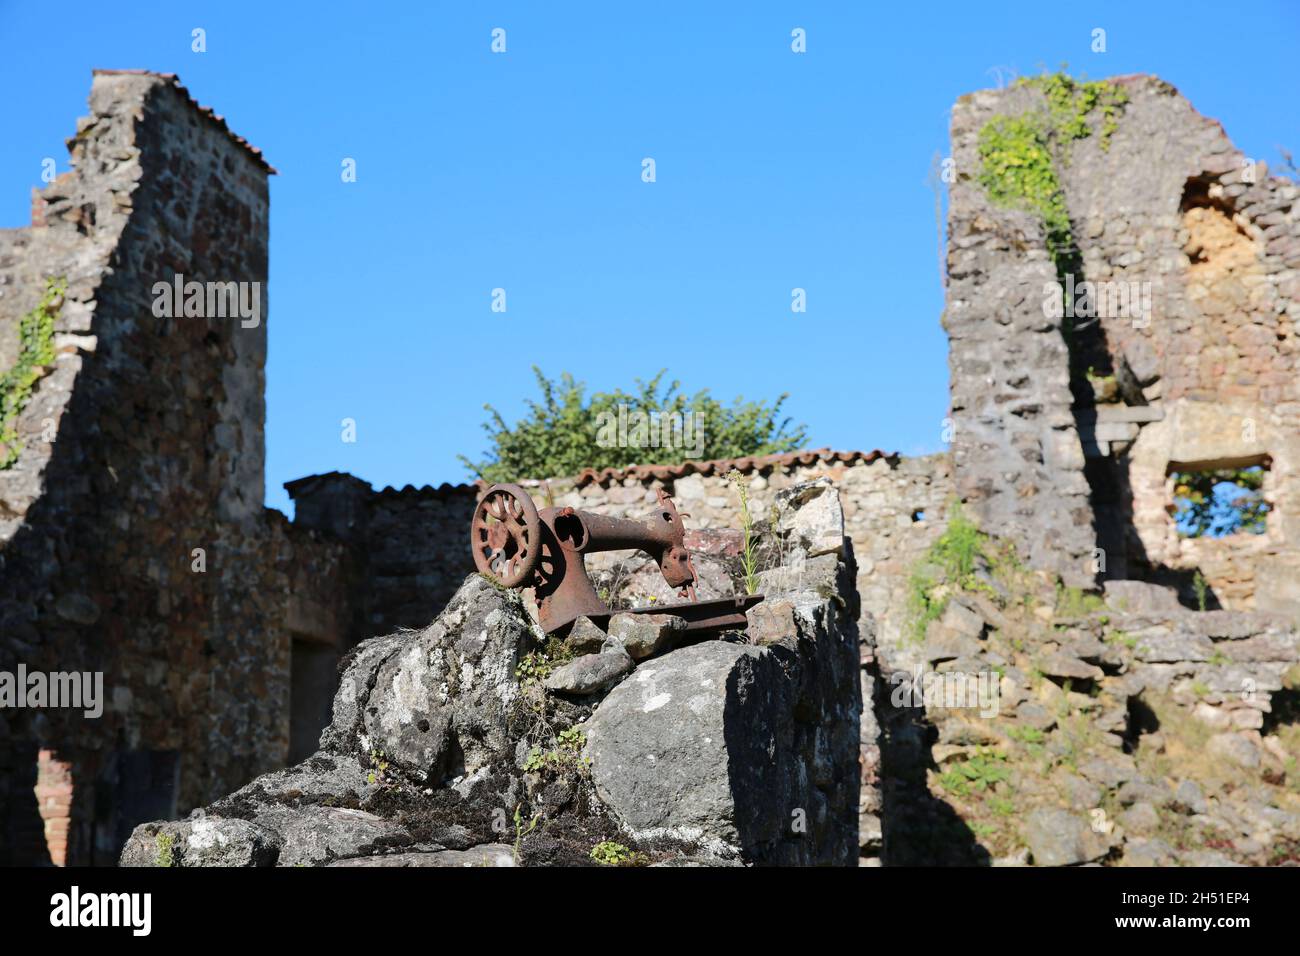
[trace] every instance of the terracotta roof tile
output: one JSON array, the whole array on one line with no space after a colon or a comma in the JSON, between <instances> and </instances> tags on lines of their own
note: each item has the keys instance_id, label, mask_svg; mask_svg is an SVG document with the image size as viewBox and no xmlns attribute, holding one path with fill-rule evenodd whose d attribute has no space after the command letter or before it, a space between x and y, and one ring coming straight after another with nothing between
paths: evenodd
<instances>
[{"instance_id":1,"label":"terracotta roof tile","mask_svg":"<svg viewBox=\"0 0 1300 956\"><path fill-rule=\"evenodd\" d=\"M575 477L575 485L580 488L593 483L603 485L628 478L665 480L695 474L706 476L723 475L734 469L744 473L790 468L799 465L808 466L820 463L869 463L879 459L896 460L899 454L880 451L838 451L825 448L787 453L702 461L689 460L680 464L662 465L634 465L619 469L585 469Z\"/></svg>"},{"instance_id":2,"label":"terracotta roof tile","mask_svg":"<svg viewBox=\"0 0 1300 956\"><path fill-rule=\"evenodd\" d=\"M898 452L888 453L879 450L865 451L836 451L829 449L816 449L789 453L659 465L635 465L620 469L586 469L573 478L574 486L580 488L593 483L604 485L630 477L646 481L656 479L663 481L692 474L708 475L724 475L734 468L742 473L763 472L794 467L798 465L870 463L880 459L893 462L898 460ZM399 489L391 486L375 493L378 497L404 499L444 499L455 495L478 494L486 485L482 480L469 483L416 487L409 484ZM338 471L296 479L283 485L294 498L311 483L319 480L365 482L347 473Z\"/></svg>"},{"instance_id":3,"label":"terracotta roof tile","mask_svg":"<svg viewBox=\"0 0 1300 956\"><path fill-rule=\"evenodd\" d=\"M277 170L267 162L260 150L230 129L221 115L217 114L210 108L199 104L181 82L178 75L138 69L93 69L92 75L132 75L151 76L170 81L177 90L188 99L197 111L212 120L232 140L246 149L261 166L271 174L276 174Z\"/></svg>"}]
</instances>

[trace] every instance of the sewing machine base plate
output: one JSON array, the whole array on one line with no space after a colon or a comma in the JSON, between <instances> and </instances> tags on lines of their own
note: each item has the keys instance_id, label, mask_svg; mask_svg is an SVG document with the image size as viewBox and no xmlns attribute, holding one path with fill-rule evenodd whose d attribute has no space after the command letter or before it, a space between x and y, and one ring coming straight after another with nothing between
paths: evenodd
<instances>
[{"instance_id":1,"label":"sewing machine base plate","mask_svg":"<svg viewBox=\"0 0 1300 956\"><path fill-rule=\"evenodd\" d=\"M702 601L657 604L610 613L649 614L670 614L683 618L687 623L686 632L694 638L704 633L712 633L730 630L743 630L748 626L746 612L765 598L760 593ZM603 615L598 618L592 617L593 622L605 629L608 625L608 616Z\"/></svg>"}]
</instances>

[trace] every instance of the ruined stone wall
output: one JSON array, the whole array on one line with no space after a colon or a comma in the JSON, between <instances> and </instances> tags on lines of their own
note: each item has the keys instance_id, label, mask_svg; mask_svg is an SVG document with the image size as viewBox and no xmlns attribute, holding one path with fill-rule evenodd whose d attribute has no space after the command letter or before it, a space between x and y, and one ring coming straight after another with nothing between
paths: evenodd
<instances>
[{"instance_id":1,"label":"ruined stone wall","mask_svg":"<svg viewBox=\"0 0 1300 956\"><path fill-rule=\"evenodd\" d=\"M374 492L368 483L342 472L298 479L285 485L295 503L295 526L318 530L348 544L360 582L354 595L358 624L364 638L402 628L424 627L439 613L473 567L467 536L478 489L470 485Z\"/></svg>"},{"instance_id":2,"label":"ruined stone wall","mask_svg":"<svg viewBox=\"0 0 1300 956\"><path fill-rule=\"evenodd\" d=\"M782 583L776 566L791 559L773 540L787 530L782 495L787 489L822 477L831 481L856 570L856 591L862 599L858 622L859 700L866 702L859 723L858 844L864 860L878 860L882 844L881 731L872 706L881 673L909 667L910 573L944 529L953 493L950 457L944 454L905 459L894 456L821 451L759 459L647 467L521 482L539 507L569 506L611 516L637 518L654 510L660 489L670 493L687 520L688 546L705 556L698 560L701 600L736 592L715 551L716 539L699 529L731 529L733 556L742 524L739 488L726 476L735 467L749 496L749 510L760 531L761 590L772 595L789 586L816 588L820 570L808 566L806 581ZM467 535L479 488L469 486L373 491L368 483L346 474L332 473L300 479L286 485L295 503L295 526L314 529L346 542L359 574L354 601L365 634L381 634L399 627L419 629L440 612L473 567ZM589 555L587 567L612 604L624 607L677 599L653 563L620 553Z\"/></svg>"},{"instance_id":3,"label":"ruined stone wall","mask_svg":"<svg viewBox=\"0 0 1300 956\"><path fill-rule=\"evenodd\" d=\"M66 846L68 863L112 859L126 829L142 818L184 811L284 761L288 750L292 625L319 633L341 612L329 588L346 569L346 552L338 543L294 529L263 506L268 190L266 164L190 98L172 76L99 72L70 148L73 168L36 196L31 228L6 231L0 243L0 359L15 360L17 318L37 303L47 276L65 278L68 287L56 321L56 361L43 372L16 426L24 447L13 466L0 471L0 669L103 672L105 711L97 720L71 710L7 710L0 719L0 826L12 862L45 858L46 848L32 838L38 749L67 765L72 788ZM153 285L179 274L198 281L260 282L260 323L247 327L237 318L155 316Z\"/></svg>"},{"instance_id":4,"label":"ruined stone wall","mask_svg":"<svg viewBox=\"0 0 1300 956\"><path fill-rule=\"evenodd\" d=\"M980 181L979 134L994 117L1030 117L1047 126L1047 100L1033 84L963 96L953 112L953 149L959 176L951 194L948 308L944 319L951 339L957 485L987 526L1016 539L1036 566L1060 572L1068 583L1088 584L1095 569L1108 579L1143 578L1177 586L1188 601L1198 572L1220 606L1293 611L1300 607L1296 523L1300 518L1300 408L1294 318L1300 310L1300 215L1293 209L1298 187L1239 153L1217 123L1201 116L1171 86L1153 77L1132 75L1111 82L1125 100L1109 133L1096 109L1087 118L1093 133L1055 146L1055 171L1070 219L1069 281L1093 312L1052 320L1043 309L1057 276L1038 214L994 205ZM1263 494L1272 509L1265 534L1213 539L1180 539L1173 518L1173 470L1262 465L1268 468Z\"/></svg>"},{"instance_id":5,"label":"ruined stone wall","mask_svg":"<svg viewBox=\"0 0 1300 956\"><path fill-rule=\"evenodd\" d=\"M1129 99L1109 154L1083 148L1064 176L1073 218L1089 224L1079 235L1088 279L1150 284L1152 305L1149 323L1103 313L1100 325L1121 389L1099 404L1098 415L1132 416L1109 456L1132 494L1132 530L1122 544L1131 573L1183 585L1199 569L1222 607L1300 610L1300 386L1294 318L1300 311L1300 216L1293 207L1298 188L1237 151L1219 124L1202 116L1170 86L1150 77L1135 77L1123 83ZM1168 509L1173 496L1172 469L1240 466L1269 461L1263 494L1271 507L1266 533L1218 539L1179 539ZM1163 163L1124 162L1149 150L1159 142Z\"/></svg>"},{"instance_id":6,"label":"ruined stone wall","mask_svg":"<svg viewBox=\"0 0 1300 956\"><path fill-rule=\"evenodd\" d=\"M661 488L673 496L690 529L741 528L740 492L726 476L733 466L741 470L754 522L770 521L777 493L790 486L824 476L832 480L843 503L846 532L852 541L858 566L857 586L883 646L897 644L905 627L908 572L942 530L953 491L950 460L945 453L909 459L874 454L811 452L775 459L744 459L734 462L700 462L521 482L539 508L571 506L603 515L638 518L652 511ZM377 634L398 627L420 627L438 613L472 566L467 534L478 490L474 485L374 490L366 483L347 474L333 473L296 480L287 486L295 502L295 524L321 530L349 542L367 565L364 593L367 627ZM621 556L591 555L587 566L595 572L613 565Z\"/></svg>"},{"instance_id":7,"label":"ruined stone wall","mask_svg":"<svg viewBox=\"0 0 1300 956\"><path fill-rule=\"evenodd\" d=\"M1035 213L996 206L976 181L979 131L995 115L1016 115L1033 106L1036 94L1024 88L982 92L961 97L953 108L951 124L952 156L959 174L949 193L947 292L943 323L950 342L952 445L956 491L979 523L1016 541L1033 567L1055 572L1074 587L1094 584L1087 561L1096 542L1081 442L1072 407L1068 350L1059 319L1043 314L1043 287L1057 278L1042 225Z\"/></svg>"}]
</instances>

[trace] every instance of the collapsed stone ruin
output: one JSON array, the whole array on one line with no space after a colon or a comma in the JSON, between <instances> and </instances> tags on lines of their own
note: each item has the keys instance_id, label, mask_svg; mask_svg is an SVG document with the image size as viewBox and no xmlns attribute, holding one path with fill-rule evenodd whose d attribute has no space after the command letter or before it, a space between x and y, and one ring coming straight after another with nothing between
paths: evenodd
<instances>
[{"instance_id":1,"label":"collapsed stone ruin","mask_svg":"<svg viewBox=\"0 0 1300 956\"><path fill-rule=\"evenodd\" d=\"M70 144L74 168L34 197L31 227L0 231L0 367L20 356L19 319L37 305L50 277L67 280L54 320L53 351L14 427L22 446L0 474L0 669L103 670L109 700L98 722L53 711L0 713L0 856L4 862L375 863L589 862L595 845L618 844L633 862L1168 864L1289 862L1300 855L1296 712L1300 578L1300 406L1295 319L1300 312L1300 224L1296 184L1237 151L1222 129L1154 76L1121 77L1089 90L1051 78L963 96L953 109L945 315L951 377L950 452L922 457L833 450L531 478L520 483L555 505L639 517L666 491L690 514L706 594L734 594L740 480L763 530L766 601L751 612L749 634L636 656L591 641L576 662L548 653L522 603L477 581L464 540L479 487L382 489L340 472L290 481L294 521L262 507L266 301L254 326L235 318L155 316L150 291L158 281L266 283L267 163L169 76L100 71ZM1190 538L1174 520L1177 473L1257 468L1267 512L1260 533ZM1058 190L1047 212L1021 202L988 170L990 152L1026 141ZM598 585L630 608L673 597L643 557L591 560ZM831 500L844 528L831 550L782 545ZM423 706L453 650L475 664L466 695ZM665 775L637 773L631 754L681 761L701 783L688 797ZM725 678L738 686L679 716L683 685ZM751 761L759 737L724 732L741 712L772 747ZM524 703L541 711L536 727L510 719Z\"/></svg>"},{"instance_id":2,"label":"collapsed stone ruin","mask_svg":"<svg viewBox=\"0 0 1300 956\"><path fill-rule=\"evenodd\" d=\"M316 753L293 767L265 775L183 821L138 826L122 853L123 865L285 865L398 866L589 864L596 860L672 865L753 862L794 865L851 864L858 854L860 692L853 560L834 488L824 481L795 488L781 502L790 519L777 564L760 575L766 598L748 630L686 644L685 621L670 614L613 615L606 633L583 616L565 641L547 641L520 595L472 573L431 626L364 641L346 659L331 718ZM697 556L703 590L723 581L728 594L740 583L736 542L718 535L711 553ZM628 574L621 590L634 587L637 575Z\"/></svg>"}]
</instances>

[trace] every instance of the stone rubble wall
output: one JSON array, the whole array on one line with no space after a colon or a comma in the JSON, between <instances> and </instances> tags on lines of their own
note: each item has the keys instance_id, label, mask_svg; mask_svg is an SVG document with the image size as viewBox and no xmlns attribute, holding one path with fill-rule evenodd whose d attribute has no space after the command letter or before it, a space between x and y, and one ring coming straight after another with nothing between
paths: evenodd
<instances>
[{"instance_id":1,"label":"stone rubble wall","mask_svg":"<svg viewBox=\"0 0 1300 956\"><path fill-rule=\"evenodd\" d=\"M1276 864L1293 857L1300 840L1300 804L1291 785L1297 740L1293 717L1300 635L1293 620L1254 612L1220 610L1200 612L1181 606L1173 589L1138 581L1108 581L1102 600L1054 608L1054 586L1039 574L1001 566L996 577L974 588L954 590L942 616L932 622L919 649L926 666L920 673L892 672L876 709L888 732L883 735L883 860L886 865L1110 865L1131 866ZM987 681L974 694L970 678Z\"/></svg>"},{"instance_id":2,"label":"stone rubble wall","mask_svg":"<svg viewBox=\"0 0 1300 956\"><path fill-rule=\"evenodd\" d=\"M368 626L379 634L387 628L420 626L439 611L472 566L467 535L478 490L473 486L373 491L368 484L343 473L299 479L288 486L295 503L295 525L321 530L347 541L371 557L367 587ZM884 644L898 643L904 629L908 570L941 532L953 491L949 456L938 454L915 458L880 458L870 462L829 462L745 471L743 477L754 522L770 520L777 494L787 488L823 476L832 480L842 499L846 533L852 541L858 565L858 590ZM604 515L638 519L654 509L660 489L672 495L689 529L739 529L742 525L739 492L726 476L694 473L673 478L627 477L578 484L572 477L520 481L539 508L570 506ZM623 558L622 554L588 556L588 568L597 573Z\"/></svg>"},{"instance_id":3,"label":"stone rubble wall","mask_svg":"<svg viewBox=\"0 0 1300 956\"><path fill-rule=\"evenodd\" d=\"M993 205L973 175L981 167L977 146L980 129L995 115L1017 115L1035 104L1037 93L1016 86L1005 91L986 90L960 97L951 114L952 157L959 175L949 192L947 290L943 324L949 338L953 466L957 492L979 524L1015 541L1033 567L1057 573L1071 586L1090 587L1095 583L1087 565L1096 540L1079 430L1071 406L1069 355L1059 319L1044 316L1043 287L1056 279L1043 228L1035 214Z\"/></svg>"},{"instance_id":4,"label":"stone rubble wall","mask_svg":"<svg viewBox=\"0 0 1300 956\"><path fill-rule=\"evenodd\" d=\"M1300 633L1293 618L1257 612L1220 610L1197 612L1181 606L1174 591L1137 582L1109 582L1105 597L1112 614L1111 625L1124 634L1133 658L1128 670L1144 687L1167 694L1214 730L1244 732L1244 738L1258 748L1261 744L1259 730L1264 726L1265 716L1273 711L1273 696L1285 688L1287 672L1300 660Z\"/></svg>"},{"instance_id":5,"label":"stone rubble wall","mask_svg":"<svg viewBox=\"0 0 1300 956\"><path fill-rule=\"evenodd\" d=\"M1300 314L1300 190L1293 181L1274 176L1235 147L1218 123L1202 116L1170 86L1152 77L1132 77L1121 84L1130 98L1108 152L1084 142L1064 171L1063 181L1088 280L1151 283L1152 313L1149 324L1104 314L1101 323L1113 367L1127 390L1098 405L1112 416L1110 458L1126 458L1133 530L1124 546L1124 563L1200 571L1223 607L1300 610L1300 346L1294 322ZM1272 507L1266 534L1229 542L1179 539L1167 509L1172 496L1171 466L1246 463L1266 457L1272 459L1263 494ZM1133 162L1133 157L1146 155L1156 141L1166 162Z\"/></svg>"},{"instance_id":6,"label":"stone rubble wall","mask_svg":"<svg viewBox=\"0 0 1300 956\"><path fill-rule=\"evenodd\" d=\"M7 710L0 720L0 853L14 863L48 859L31 790L41 749L66 766L72 789L59 841L70 864L113 860L126 830L146 814L188 810L284 761L288 746L292 639L341 640L351 625L340 602L348 557L341 544L293 527L263 507L268 204L267 168L212 118L202 115L175 80L160 75L100 73L94 77L89 109L70 142L73 168L34 197L32 226L0 233L0 360L11 364L17 353L16 321L40 299L48 275L68 280L55 328L56 361L42 375L17 425L25 444L18 462L0 473L0 670L103 672L105 714L95 721L69 710ZM261 282L263 322L243 329L238 318L155 318L153 285L179 274L201 281ZM193 570L199 548L207 570Z\"/></svg>"},{"instance_id":7,"label":"stone rubble wall","mask_svg":"<svg viewBox=\"0 0 1300 956\"><path fill-rule=\"evenodd\" d=\"M762 572L764 600L746 632L690 641L681 620L667 615L614 615L607 635L582 618L559 656L531 619L523 596L471 573L433 624L364 641L349 657L319 751L300 764L262 777L184 820L139 825L121 852L122 865L280 865L452 866L486 862L496 865L593 864L592 849L617 843L643 863L659 865L857 865L860 797L858 635L853 559L836 490L824 479L790 488L776 503L788 517L782 562ZM529 825L511 849L500 826L518 809ZM731 537L716 536L701 563L721 563Z\"/></svg>"},{"instance_id":8,"label":"stone rubble wall","mask_svg":"<svg viewBox=\"0 0 1300 956\"><path fill-rule=\"evenodd\" d=\"M1088 586L1100 562L1102 579L1142 578L1178 587L1187 601L1198 571L1221 607L1300 612L1300 381L1295 320L1300 313L1300 188L1240 153L1217 122L1201 116L1173 87L1152 76L1128 76L1111 81L1127 96L1113 133L1073 140L1066 161L1055 162L1080 263L1074 283L1111 283L1099 289L1100 322L1069 334L1043 313L1044 287L1057 279L1036 214L992 205L978 179L980 130L995 116L1043 115L1046 100L1030 85L963 96L952 112L953 156L960 174L950 193L949 291L944 321L950 335L956 484L985 526L1017 541L1035 566L1062 574L1068 584ZM1264 496L1271 508L1266 533L1213 541L1180 539L1171 516L1174 469L1246 466L1267 462ZM1113 293L1139 289L1150 315L1114 308ZM1077 350L1072 397L1069 349L1064 336L1074 335Z\"/></svg>"}]
</instances>

